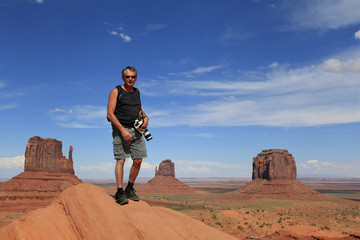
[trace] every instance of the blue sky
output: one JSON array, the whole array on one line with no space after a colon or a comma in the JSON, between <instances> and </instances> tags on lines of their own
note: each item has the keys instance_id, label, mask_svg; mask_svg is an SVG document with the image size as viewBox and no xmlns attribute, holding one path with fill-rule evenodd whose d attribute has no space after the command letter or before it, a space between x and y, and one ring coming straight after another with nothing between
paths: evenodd
<instances>
[{"instance_id":1,"label":"blue sky","mask_svg":"<svg viewBox=\"0 0 360 240\"><path fill-rule=\"evenodd\" d=\"M266 0L179 1L111 0L0 0L0 178L10 178L23 171L24 155L27 140L33 136L58 139L63 142L63 152L67 157L69 145L74 147L73 157L76 175L82 178L113 178L114 164L112 149L111 127L106 120L106 107L110 90L121 83L121 70L128 65L135 66L139 72L136 86L140 89L144 111L150 116L149 129L154 139L147 143L149 157L144 160L139 177L153 177L155 168L162 160L171 159L175 164L177 177L251 177L252 159L264 149L274 148L287 149L296 159L298 176L323 176L360 177L360 13L360 0L308 0L304 1ZM126 172L132 162L128 158Z\"/></svg>"}]
</instances>

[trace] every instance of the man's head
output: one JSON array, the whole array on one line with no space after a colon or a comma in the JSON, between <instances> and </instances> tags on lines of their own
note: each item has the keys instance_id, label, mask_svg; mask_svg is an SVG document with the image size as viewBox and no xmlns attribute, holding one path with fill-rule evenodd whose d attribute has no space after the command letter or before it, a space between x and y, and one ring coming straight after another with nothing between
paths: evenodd
<instances>
[{"instance_id":1,"label":"man's head","mask_svg":"<svg viewBox=\"0 0 360 240\"><path fill-rule=\"evenodd\" d=\"M126 70L130 70L129 71L134 73L136 77L137 75L137 69L136 71L135 67L131 66L128 66L122 70L122 77L123 79L126 75L125 74Z\"/></svg>"},{"instance_id":2,"label":"man's head","mask_svg":"<svg viewBox=\"0 0 360 240\"><path fill-rule=\"evenodd\" d=\"M134 83L135 84L137 77L137 72L135 68L131 66L128 66L122 70L122 78L125 84L125 87L133 87Z\"/></svg>"}]
</instances>

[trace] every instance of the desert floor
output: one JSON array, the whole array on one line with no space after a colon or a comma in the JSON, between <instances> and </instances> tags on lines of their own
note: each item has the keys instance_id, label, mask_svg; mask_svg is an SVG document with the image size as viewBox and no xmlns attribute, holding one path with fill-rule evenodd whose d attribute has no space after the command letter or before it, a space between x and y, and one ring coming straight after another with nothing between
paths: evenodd
<instances>
[{"instance_id":1,"label":"desert floor","mask_svg":"<svg viewBox=\"0 0 360 240\"><path fill-rule=\"evenodd\" d=\"M186 214L220 230L228 233L239 238L249 237L258 238L262 238L270 235L277 231L285 230L298 235L330 237L344 237L353 234L359 235L360 231L360 182L343 182L329 181L323 182L311 181L303 182L308 186L326 195L323 199L310 199L306 200L288 199L264 198L260 199L252 198L243 199L235 190L246 183L244 181L236 182L211 183L187 180L186 184L196 189L197 194L142 194L141 191L146 185L137 185L138 192L142 199L151 205L167 207ZM115 194L115 186L103 186L109 194Z\"/></svg>"},{"instance_id":2,"label":"desert floor","mask_svg":"<svg viewBox=\"0 0 360 240\"><path fill-rule=\"evenodd\" d=\"M360 235L360 181L329 181L305 180L301 182L324 194L325 198L317 199L308 199L304 200L298 199L256 198L244 198L235 191L247 181L224 181L218 182L205 179L201 180L194 180L188 179L183 181L198 191L193 194L160 194L140 193L147 186L143 183L136 185L137 192L141 199L154 206L163 206L186 214L213 227L239 238L264 238L278 231L288 231L296 235L326 237L344 237L350 234ZM0 228L28 212L0 212ZM116 190L115 184L97 184L104 188L110 195L114 195Z\"/></svg>"}]
</instances>

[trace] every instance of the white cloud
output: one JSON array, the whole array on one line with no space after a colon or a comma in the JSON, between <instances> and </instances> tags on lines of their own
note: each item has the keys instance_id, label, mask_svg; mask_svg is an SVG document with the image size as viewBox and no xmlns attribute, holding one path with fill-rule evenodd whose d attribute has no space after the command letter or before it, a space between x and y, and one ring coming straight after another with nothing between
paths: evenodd
<instances>
[{"instance_id":1,"label":"white cloud","mask_svg":"<svg viewBox=\"0 0 360 240\"><path fill-rule=\"evenodd\" d=\"M70 107L67 111L66 109L57 108L53 110L49 110L49 114L52 118L59 126L73 128L100 128L105 127L109 125L106 119L107 110L105 106L80 105Z\"/></svg>"},{"instance_id":2,"label":"white cloud","mask_svg":"<svg viewBox=\"0 0 360 240\"><path fill-rule=\"evenodd\" d=\"M267 67L271 68L275 68L279 67L279 63L278 62L274 62Z\"/></svg>"},{"instance_id":3,"label":"white cloud","mask_svg":"<svg viewBox=\"0 0 360 240\"><path fill-rule=\"evenodd\" d=\"M239 30L237 26L227 26L227 27L221 35L218 40L221 44L226 45L230 45L237 44L243 40L248 38L252 35L250 33L244 32L241 30Z\"/></svg>"},{"instance_id":4,"label":"white cloud","mask_svg":"<svg viewBox=\"0 0 360 240\"><path fill-rule=\"evenodd\" d=\"M346 69L347 71L360 73L360 58L358 59L357 59L349 63Z\"/></svg>"},{"instance_id":5,"label":"white cloud","mask_svg":"<svg viewBox=\"0 0 360 240\"><path fill-rule=\"evenodd\" d=\"M313 126L326 124L351 123L360 121L359 101L360 81L359 71L360 67L359 50L341 54L316 65L305 66L300 68L291 68L277 67L264 74L258 74L259 80L249 80L241 76L228 76L227 80L222 77L217 80L184 80L162 81L162 86L155 85L162 95L165 91L162 87L166 88L169 95L192 96L193 100L190 105L183 102L173 103L166 108L162 107L162 116L151 117L151 126L174 126L179 125L202 126L233 126L254 125L277 126ZM150 109L155 112L159 110Z\"/></svg>"},{"instance_id":6,"label":"white cloud","mask_svg":"<svg viewBox=\"0 0 360 240\"><path fill-rule=\"evenodd\" d=\"M324 64L323 69L326 70L336 72L341 72L342 70L342 62L340 60L336 59L332 59L334 58L327 60Z\"/></svg>"},{"instance_id":7,"label":"white cloud","mask_svg":"<svg viewBox=\"0 0 360 240\"><path fill-rule=\"evenodd\" d=\"M19 105L15 104L3 104L1 105L0 106L0 111L11 109L15 108Z\"/></svg>"},{"instance_id":8,"label":"white cloud","mask_svg":"<svg viewBox=\"0 0 360 240\"><path fill-rule=\"evenodd\" d=\"M355 35L355 39L360 39L360 30L357 30L359 31L355 32L354 37Z\"/></svg>"},{"instance_id":9,"label":"white cloud","mask_svg":"<svg viewBox=\"0 0 360 240\"><path fill-rule=\"evenodd\" d=\"M165 24L147 24L144 28L143 32L139 34L141 35L145 35L155 31L157 31L167 27L167 25Z\"/></svg>"},{"instance_id":10,"label":"white cloud","mask_svg":"<svg viewBox=\"0 0 360 240\"><path fill-rule=\"evenodd\" d=\"M213 173L212 172L209 168L205 167L195 167L189 166L185 168L184 167L180 167L179 170L180 174L184 174L201 175Z\"/></svg>"},{"instance_id":11,"label":"white cloud","mask_svg":"<svg viewBox=\"0 0 360 240\"><path fill-rule=\"evenodd\" d=\"M81 171L96 171L112 173L114 172L115 163L113 162L100 162L99 164L95 165L83 165L78 168Z\"/></svg>"},{"instance_id":12,"label":"white cloud","mask_svg":"<svg viewBox=\"0 0 360 240\"><path fill-rule=\"evenodd\" d=\"M78 167L79 170L85 172L90 172L94 171L97 172L110 173L114 173L115 165L115 160L114 160L110 162L99 162L98 164L94 165L82 165ZM155 171L155 167L157 166L151 164L148 162L143 160L142 164L141 165L141 170L144 171L150 170L152 172L151 173ZM124 173L125 171L127 172L129 171L132 165L132 160L128 160L125 162L124 169Z\"/></svg>"},{"instance_id":13,"label":"white cloud","mask_svg":"<svg viewBox=\"0 0 360 240\"><path fill-rule=\"evenodd\" d=\"M200 75L206 73L211 72L218 69L223 68L223 65L213 65L215 66L201 67L197 68L188 72L185 72L181 74L184 75L188 77L191 77L195 75Z\"/></svg>"},{"instance_id":14,"label":"white cloud","mask_svg":"<svg viewBox=\"0 0 360 240\"><path fill-rule=\"evenodd\" d=\"M66 110L57 108L53 110L49 110L49 112L62 112L67 113L71 113L74 111L72 109L68 110Z\"/></svg>"},{"instance_id":15,"label":"white cloud","mask_svg":"<svg viewBox=\"0 0 360 240\"><path fill-rule=\"evenodd\" d=\"M6 84L2 82L0 82L0 89L2 87L6 87Z\"/></svg>"},{"instance_id":16,"label":"white cloud","mask_svg":"<svg viewBox=\"0 0 360 240\"><path fill-rule=\"evenodd\" d=\"M251 171L251 163L245 165L243 164L235 164L220 162L205 161L187 160L175 160L174 163L175 163L176 173L177 176L186 177L194 176L195 175L199 177L219 176L223 176L223 172L227 172L228 176L235 177L241 177L248 176Z\"/></svg>"},{"instance_id":17,"label":"white cloud","mask_svg":"<svg viewBox=\"0 0 360 240\"><path fill-rule=\"evenodd\" d=\"M298 168L298 175L303 175L324 176L328 176L349 177L359 177L360 167L360 160L354 161L344 161L328 162L316 160L310 160L303 163L297 164Z\"/></svg>"},{"instance_id":18,"label":"white cloud","mask_svg":"<svg viewBox=\"0 0 360 240\"><path fill-rule=\"evenodd\" d=\"M213 71L217 69L219 69L223 67L222 65L214 65L216 66L202 67L201 67L191 71L190 73L195 74L201 74Z\"/></svg>"},{"instance_id":19,"label":"white cloud","mask_svg":"<svg viewBox=\"0 0 360 240\"><path fill-rule=\"evenodd\" d=\"M44 0L35 0L35 2L40 4L44 2Z\"/></svg>"},{"instance_id":20,"label":"white cloud","mask_svg":"<svg viewBox=\"0 0 360 240\"><path fill-rule=\"evenodd\" d=\"M3 169L17 169L22 168L23 170L24 166L25 159L24 155L20 156L17 156L9 158L0 158L0 168Z\"/></svg>"},{"instance_id":21,"label":"white cloud","mask_svg":"<svg viewBox=\"0 0 360 240\"><path fill-rule=\"evenodd\" d=\"M123 39L124 42L129 42L131 41L131 37L123 33L120 33L116 31L111 31L110 34L116 36L121 37L119 38Z\"/></svg>"},{"instance_id":22,"label":"white cloud","mask_svg":"<svg viewBox=\"0 0 360 240\"><path fill-rule=\"evenodd\" d=\"M337 29L346 26L354 24L358 24L360 21L360 16L359 12L360 6L360 1L356 0L329 0L325 1L321 0L305 0L307 1L302 1L296 6L292 6L291 5L292 9L288 9L290 19L290 24L289 28L296 30L303 29L319 29L323 30L332 29Z\"/></svg>"}]
</instances>

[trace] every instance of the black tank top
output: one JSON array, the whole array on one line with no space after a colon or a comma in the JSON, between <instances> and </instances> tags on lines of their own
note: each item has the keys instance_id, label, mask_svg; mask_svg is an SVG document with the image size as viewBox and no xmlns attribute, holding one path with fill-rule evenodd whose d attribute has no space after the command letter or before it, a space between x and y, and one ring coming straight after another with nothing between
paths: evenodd
<instances>
[{"instance_id":1,"label":"black tank top","mask_svg":"<svg viewBox=\"0 0 360 240\"><path fill-rule=\"evenodd\" d=\"M133 125L135 121L139 116L139 111L141 104L140 97L140 93L138 89L136 88L135 87L133 92L126 92L120 85L116 87L118 90L117 102L114 114L122 125L130 127L133 127Z\"/></svg>"}]
</instances>

